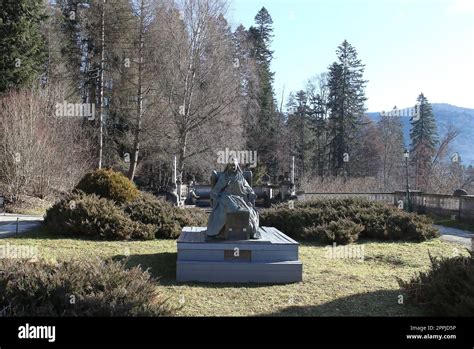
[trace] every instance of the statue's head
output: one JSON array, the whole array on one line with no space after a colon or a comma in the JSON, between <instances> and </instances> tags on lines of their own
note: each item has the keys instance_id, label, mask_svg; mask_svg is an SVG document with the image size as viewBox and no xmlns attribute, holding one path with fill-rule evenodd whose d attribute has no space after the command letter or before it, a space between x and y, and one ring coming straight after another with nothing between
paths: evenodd
<instances>
[{"instance_id":1,"label":"statue's head","mask_svg":"<svg viewBox=\"0 0 474 349\"><path fill-rule=\"evenodd\" d=\"M237 173L240 169L239 164L236 158L232 158L229 162L229 163L226 167L225 171L233 174Z\"/></svg>"}]
</instances>

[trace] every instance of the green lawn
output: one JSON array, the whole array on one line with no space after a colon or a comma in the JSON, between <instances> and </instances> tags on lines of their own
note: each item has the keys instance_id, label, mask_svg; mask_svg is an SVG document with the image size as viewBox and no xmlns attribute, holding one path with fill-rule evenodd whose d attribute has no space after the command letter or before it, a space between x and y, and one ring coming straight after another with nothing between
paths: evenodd
<instances>
[{"instance_id":1,"label":"green lawn","mask_svg":"<svg viewBox=\"0 0 474 349\"><path fill-rule=\"evenodd\" d=\"M295 284L278 285L208 284L187 283L181 284L175 282L176 256L176 241L166 240L124 242L97 241L57 237L38 231L13 238L0 240L0 245L8 243L37 246L40 257L49 260L63 260L71 258L91 258L98 256L105 258L128 258L128 266L140 264L144 268L148 268L157 279L157 290L164 295L174 304L182 306L177 315L186 316L250 316L254 315L323 316L380 316L423 315L422 311L410 305L398 303L400 294L396 277L407 280L418 271L429 268L429 253L434 256L452 256L458 251L465 250L459 245L447 243L437 239L421 243L404 243L362 242L353 246L364 247L365 260L349 259L332 259L327 257L327 251L324 246L315 244L301 244L300 249L300 258L303 262L304 282Z\"/></svg>"}]
</instances>

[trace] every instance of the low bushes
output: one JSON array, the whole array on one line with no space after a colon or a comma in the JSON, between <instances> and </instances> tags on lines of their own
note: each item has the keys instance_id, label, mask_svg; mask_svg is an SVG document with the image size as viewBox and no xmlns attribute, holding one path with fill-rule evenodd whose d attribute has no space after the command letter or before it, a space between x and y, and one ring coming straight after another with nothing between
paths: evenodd
<instances>
[{"instance_id":1,"label":"low bushes","mask_svg":"<svg viewBox=\"0 0 474 349\"><path fill-rule=\"evenodd\" d=\"M135 184L122 174L122 173L114 171L110 169L99 169L85 175L77 185L75 189L83 192L87 194L95 194L103 198L109 199L121 203L129 202L135 199L140 195L140 191L136 188Z\"/></svg>"},{"instance_id":2,"label":"low bushes","mask_svg":"<svg viewBox=\"0 0 474 349\"><path fill-rule=\"evenodd\" d=\"M295 209L290 209L287 204L281 204L262 211L260 217L261 226L274 226L294 238L327 242L333 237L333 241L344 243L354 242L360 237L370 238L382 240L396 240L423 241L438 236L437 230L432 227L431 221L428 217L402 211L394 207L380 203L361 199L324 199L311 201L295 202Z\"/></svg>"},{"instance_id":3,"label":"low bushes","mask_svg":"<svg viewBox=\"0 0 474 349\"><path fill-rule=\"evenodd\" d=\"M169 315L174 311L164 299L157 297L156 290L149 273L137 267L126 270L121 262L94 260L90 261L80 260L50 264L43 262L32 262L4 259L0 259L0 307L3 316L152 316Z\"/></svg>"},{"instance_id":4,"label":"low bushes","mask_svg":"<svg viewBox=\"0 0 474 349\"><path fill-rule=\"evenodd\" d=\"M386 224L388 237L395 240L408 240L421 241L430 239L439 235L436 228L433 227L431 219L422 215L418 215L414 213L408 214L402 211L398 211L395 209L387 218Z\"/></svg>"},{"instance_id":5,"label":"low bushes","mask_svg":"<svg viewBox=\"0 0 474 349\"><path fill-rule=\"evenodd\" d=\"M160 201L152 195L138 191L134 184L122 174L109 169L101 169L88 174L82 179L73 192L47 210L44 224L50 232L61 234L68 234L115 240L166 238L178 238L183 226L205 226L207 222L207 215L199 209L185 209L178 208L167 202Z\"/></svg>"},{"instance_id":6,"label":"low bushes","mask_svg":"<svg viewBox=\"0 0 474 349\"><path fill-rule=\"evenodd\" d=\"M132 220L119 206L115 205L113 201L101 198L94 194L88 195L80 192L76 192L61 200L47 210L44 224L49 231L60 234L66 234L115 240L145 239L153 239L155 234L155 226Z\"/></svg>"},{"instance_id":7,"label":"low bushes","mask_svg":"<svg viewBox=\"0 0 474 349\"><path fill-rule=\"evenodd\" d=\"M421 272L411 280L407 282L399 280L400 287L407 292L409 301L413 302L425 308L429 312L436 316L474 316L474 252L471 251L469 256L459 256L452 258L442 258L438 259L430 256L432 266L430 270L426 272Z\"/></svg>"},{"instance_id":8,"label":"low bushes","mask_svg":"<svg viewBox=\"0 0 474 349\"><path fill-rule=\"evenodd\" d=\"M364 226L355 223L347 219L339 219L339 220L326 223L318 226L314 226L307 228L303 228L303 235L307 238L316 240L323 243L330 243L335 242L338 244L345 244L352 243L358 240L359 234L364 230Z\"/></svg>"},{"instance_id":9,"label":"low bushes","mask_svg":"<svg viewBox=\"0 0 474 349\"><path fill-rule=\"evenodd\" d=\"M182 227L187 226L207 226L207 214L198 209L181 209L167 202L161 201L149 194L143 193L133 201L120 205L111 200L92 194L87 194L77 191L58 202L47 210L44 223L47 230L53 233L98 238L112 240L129 240L133 239L146 240L157 238L177 238L180 234Z\"/></svg>"},{"instance_id":10,"label":"low bushes","mask_svg":"<svg viewBox=\"0 0 474 349\"><path fill-rule=\"evenodd\" d=\"M207 226L207 215L202 211L198 209L184 209L178 208L167 202L158 200L150 194L143 193L139 198L128 204L124 208L125 212L130 216L132 220L154 225L155 227L155 237L160 238L176 238L180 235L182 227L187 226Z\"/></svg>"}]
</instances>

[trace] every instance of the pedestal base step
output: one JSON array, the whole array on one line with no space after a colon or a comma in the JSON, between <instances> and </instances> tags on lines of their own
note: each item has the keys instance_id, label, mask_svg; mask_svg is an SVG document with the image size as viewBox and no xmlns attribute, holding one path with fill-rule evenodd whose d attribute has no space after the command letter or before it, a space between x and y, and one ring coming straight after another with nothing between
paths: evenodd
<instances>
[{"instance_id":1,"label":"pedestal base step","mask_svg":"<svg viewBox=\"0 0 474 349\"><path fill-rule=\"evenodd\" d=\"M266 263L244 262L240 263L230 262L213 262L191 261L177 261L177 281L187 281L210 282L223 283L221 282L264 283L290 283L302 281L302 263L299 261L292 261L272 263Z\"/></svg>"},{"instance_id":2,"label":"pedestal base step","mask_svg":"<svg viewBox=\"0 0 474 349\"><path fill-rule=\"evenodd\" d=\"M262 238L257 240L219 241L206 241L205 227L185 227L177 243L178 256L177 265L177 281L220 282L230 282L281 283L302 282L302 264L298 256L298 243L273 227L260 227Z\"/></svg>"}]
</instances>

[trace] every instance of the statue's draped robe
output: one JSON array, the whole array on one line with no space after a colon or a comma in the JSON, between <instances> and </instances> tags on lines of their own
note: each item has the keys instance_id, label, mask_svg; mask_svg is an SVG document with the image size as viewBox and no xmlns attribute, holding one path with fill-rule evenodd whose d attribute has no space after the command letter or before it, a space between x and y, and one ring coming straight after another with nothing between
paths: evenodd
<instances>
[{"instance_id":1,"label":"statue's draped robe","mask_svg":"<svg viewBox=\"0 0 474 349\"><path fill-rule=\"evenodd\" d=\"M209 218L206 234L209 236L217 236L225 226L226 220L226 215L228 212L249 211L249 224L248 228L250 232L250 237L257 236L259 221L258 214L250 200L255 196L254 192L243 176L241 171L237 170L235 174L227 171L220 174L216 184L211 191L211 197L214 201L214 206Z\"/></svg>"}]
</instances>

